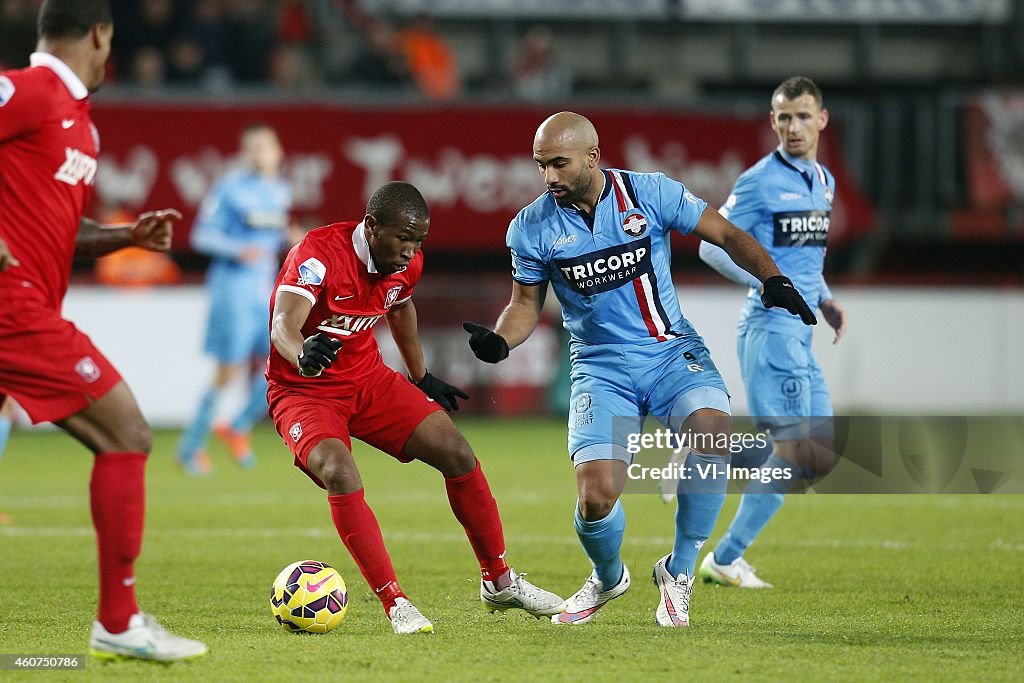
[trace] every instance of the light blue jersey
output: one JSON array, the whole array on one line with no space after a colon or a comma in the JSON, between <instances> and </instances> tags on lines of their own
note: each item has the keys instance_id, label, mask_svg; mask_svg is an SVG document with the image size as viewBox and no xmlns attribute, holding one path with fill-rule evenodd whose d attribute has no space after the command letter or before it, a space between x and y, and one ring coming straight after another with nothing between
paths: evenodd
<instances>
[{"instance_id":1,"label":"light blue jersey","mask_svg":"<svg viewBox=\"0 0 1024 683\"><path fill-rule=\"evenodd\" d=\"M677 431L690 413L704 407L730 412L726 388L699 335L682 315L671 277L670 230L688 234L694 230L707 204L665 174L603 170L604 189L592 216L573 207L560 207L548 192L523 209L510 224L506 241L512 253L513 278L522 285L551 284L562 306L564 326L570 331L571 397L568 444L574 463L613 458L632 461L625 447L628 434L639 431L647 414Z\"/></svg>"},{"instance_id":2,"label":"light blue jersey","mask_svg":"<svg viewBox=\"0 0 1024 683\"><path fill-rule=\"evenodd\" d=\"M574 341L589 344L619 343L650 344L680 337L696 337L695 331L681 314L670 272L670 230L688 234L694 230L707 204L688 191L682 184L657 173L604 170L605 187L592 218L574 207L562 208L548 192L518 213L508 229L507 244L512 253L513 278L522 285L535 285L550 281L563 308L563 321Z\"/></svg>"},{"instance_id":3,"label":"light blue jersey","mask_svg":"<svg viewBox=\"0 0 1024 683\"><path fill-rule=\"evenodd\" d=\"M206 346L208 352L222 362L235 363L269 351L267 306L279 266L279 257L285 242L291 198L290 188L284 180L264 177L249 170L229 174L216 183L202 203L191 237L193 248L213 258L207 274L207 285L212 299ZM257 259L249 261L241 259L244 252L254 248L260 251Z\"/></svg>"},{"instance_id":4,"label":"light blue jersey","mask_svg":"<svg viewBox=\"0 0 1024 683\"><path fill-rule=\"evenodd\" d=\"M771 255L784 275L790 278L807 301L815 305L831 297L822 275L835 184L833 176L820 164L790 157L777 150L763 158L740 176L721 212L734 224L752 234ZM799 438L807 426L805 418L812 416L832 416L831 401L822 371L811 350L812 329L781 308L764 309L757 289L751 288L738 325L737 349L751 412L759 426L771 429L776 439Z\"/></svg>"},{"instance_id":5,"label":"light blue jersey","mask_svg":"<svg viewBox=\"0 0 1024 683\"><path fill-rule=\"evenodd\" d=\"M782 273L791 279L806 301L813 307L822 300L824 284L822 274L835 187L834 177L819 163L795 159L777 150L763 158L739 177L721 212L731 222L754 236L770 254ZM760 300L760 292L752 287L740 320L740 331L749 326L785 333L809 340L813 329L782 308L765 309Z\"/></svg>"}]
</instances>

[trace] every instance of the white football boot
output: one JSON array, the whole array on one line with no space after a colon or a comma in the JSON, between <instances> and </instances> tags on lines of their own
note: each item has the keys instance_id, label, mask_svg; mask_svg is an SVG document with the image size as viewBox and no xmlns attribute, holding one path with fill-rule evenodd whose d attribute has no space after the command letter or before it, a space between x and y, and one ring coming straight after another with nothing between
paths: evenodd
<instances>
[{"instance_id":1,"label":"white football boot","mask_svg":"<svg viewBox=\"0 0 1024 683\"><path fill-rule=\"evenodd\" d=\"M433 625L410 601L402 597L395 599L395 605L389 610L388 617L395 633L399 635L405 635L417 633L433 633Z\"/></svg>"},{"instance_id":2,"label":"white football boot","mask_svg":"<svg viewBox=\"0 0 1024 683\"><path fill-rule=\"evenodd\" d=\"M566 601L557 595L533 585L524 578L525 574L517 574L514 569L510 569L510 585L499 591L494 591L494 585L488 581L481 581L480 592L480 598L484 605L492 612L518 608L526 611L535 617L548 616L560 613Z\"/></svg>"},{"instance_id":3,"label":"white football boot","mask_svg":"<svg viewBox=\"0 0 1024 683\"><path fill-rule=\"evenodd\" d=\"M152 616L140 612L130 618L127 631L111 635L99 621L94 622L90 636L90 654L97 658L107 660L122 660L128 658L134 658L166 662L190 659L204 655L207 651L206 645L201 642L177 636L169 632L159 625Z\"/></svg>"},{"instance_id":4,"label":"white football boot","mask_svg":"<svg viewBox=\"0 0 1024 683\"><path fill-rule=\"evenodd\" d=\"M670 555L666 555L657 562L654 566L652 578L660 593L659 603L655 614L657 625L677 628L689 626L689 608L690 598L694 582L693 578L687 577L685 573L680 573L677 577L673 577L668 570L667 565Z\"/></svg>"},{"instance_id":5,"label":"white football boot","mask_svg":"<svg viewBox=\"0 0 1024 683\"><path fill-rule=\"evenodd\" d=\"M617 584L604 591L603 585L594 571L578 592L567 600L561 612L552 616L551 621L555 624L569 624L578 625L587 623L593 619L598 611L611 600L620 596L626 592L630 586L630 574L624 563L622 576Z\"/></svg>"},{"instance_id":6,"label":"white football boot","mask_svg":"<svg viewBox=\"0 0 1024 683\"><path fill-rule=\"evenodd\" d=\"M773 588L772 584L762 580L757 576L753 567L747 563L742 556L736 559L730 564L723 565L716 562L713 551L704 557L700 567L699 573L704 583L711 583L722 586L754 589Z\"/></svg>"}]
</instances>

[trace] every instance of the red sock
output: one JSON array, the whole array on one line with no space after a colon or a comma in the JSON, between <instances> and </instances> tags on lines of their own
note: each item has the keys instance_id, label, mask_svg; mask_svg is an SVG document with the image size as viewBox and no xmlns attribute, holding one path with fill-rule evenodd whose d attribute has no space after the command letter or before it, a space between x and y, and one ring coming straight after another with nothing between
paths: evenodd
<instances>
[{"instance_id":1,"label":"red sock","mask_svg":"<svg viewBox=\"0 0 1024 683\"><path fill-rule=\"evenodd\" d=\"M134 561L140 553L144 521L144 472L147 458L146 454L139 452L108 453L100 453L95 457L90 484L90 499L93 521L97 536L100 584L98 619L109 632L118 633L126 630L131 616L139 612L135 591Z\"/></svg>"},{"instance_id":2,"label":"red sock","mask_svg":"<svg viewBox=\"0 0 1024 683\"><path fill-rule=\"evenodd\" d=\"M510 570L504 560L505 546L501 522L496 503L478 460L475 469L469 473L458 477L445 479L446 488L451 507L457 519L463 526L480 564L483 579L493 581Z\"/></svg>"},{"instance_id":3,"label":"red sock","mask_svg":"<svg viewBox=\"0 0 1024 683\"><path fill-rule=\"evenodd\" d=\"M385 547L379 525L374 514L365 501L363 488L353 493L328 496L333 521L341 539L356 562L362 574L381 602L386 614L391 609L398 597L406 597L399 585L389 556Z\"/></svg>"}]
</instances>

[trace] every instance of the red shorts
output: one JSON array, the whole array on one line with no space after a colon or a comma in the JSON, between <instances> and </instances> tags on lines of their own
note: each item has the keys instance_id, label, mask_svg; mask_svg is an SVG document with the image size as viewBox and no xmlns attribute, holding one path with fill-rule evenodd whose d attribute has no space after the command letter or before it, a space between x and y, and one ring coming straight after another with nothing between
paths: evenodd
<instances>
[{"instance_id":1,"label":"red shorts","mask_svg":"<svg viewBox=\"0 0 1024 683\"><path fill-rule=\"evenodd\" d=\"M343 396L309 396L272 384L268 393L271 414L278 432L295 457L293 463L324 489L323 483L306 468L309 452L319 443L328 438L341 439L350 450L352 436L404 462L413 460L403 450L413 432L426 417L442 408L411 383L405 376L381 363Z\"/></svg>"},{"instance_id":2,"label":"red shorts","mask_svg":"<svg viewBox=\"0 0 1024 683\"><path fill-rule=\"evenodd\" d=\"M0 399L9 394L22 406L34 423L59 421L77 413L108 392L121 381L122 377L85 334L55 311L38 305L4 300L0 309Z\"/></svg>"}]
</instances>

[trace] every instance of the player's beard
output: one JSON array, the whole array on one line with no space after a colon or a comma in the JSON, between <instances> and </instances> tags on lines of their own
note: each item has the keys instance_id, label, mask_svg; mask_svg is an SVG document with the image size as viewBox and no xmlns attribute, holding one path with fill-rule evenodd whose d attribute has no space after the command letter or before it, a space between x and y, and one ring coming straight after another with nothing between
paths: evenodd
<instances>
[{"instance_id":1,"label":"player's beard","mask_svg":"<svg viewBox=\"0 0 1024 683\"><path fill-rule=\"evenodd\" d=\"M584 198L589 191L593 182L593 175L588 167L585 166L573 182L569 185L565 187L565 194L562 198L555 197L556 203L562 207L568 207L577 204L580 200Z\"/></svg>"}]
</instances>

